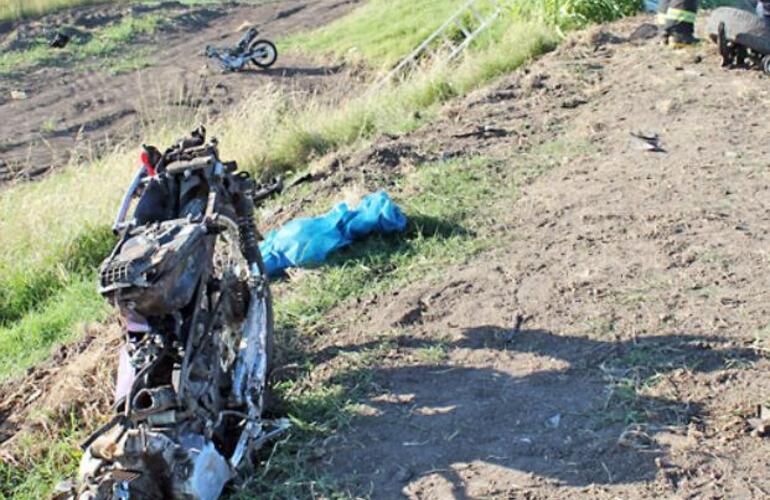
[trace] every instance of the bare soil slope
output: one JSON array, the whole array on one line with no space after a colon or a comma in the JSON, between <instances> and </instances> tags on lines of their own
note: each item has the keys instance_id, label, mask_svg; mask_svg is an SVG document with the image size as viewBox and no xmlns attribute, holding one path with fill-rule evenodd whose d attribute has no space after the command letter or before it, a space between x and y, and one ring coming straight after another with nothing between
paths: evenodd
<instances>
[{"instance_id":1,"label":"bare soil slope","mask_svg":"<svg viewBox=\"0 0 770 500\"><path fill-rule=\"evenodd\" d=\"M65 164L73 158L93 159L104 147L134 138L147 124L172 122L197 110L214 115L231 106L267 82L309 92L322 92L333 86L342 68L322 66L316 61L284 55L279 45L279 61L268 71L250 68L240 73L223 74L215 62L208 64L202 55L205 45L232 46L237 42L246 23L261 26L265 37L272 39L298 31L312 29L348 12L359 0L288 0L265 2L256 5L238 4L187 6L177 2L163 2L156 6L119 7L107 5L74 9L0 30L0 40L7 38L9 47L64 25L85 32L115 23L129 15L160 14L170 22L153 35L138 39L114 58L125 57L131 50L151 67L119 74L94 64L52 64L16 71L0 79L0 182L20 177L33 177Z\"/></svg>"},{"instance_id":2,"label":"bare soil slope","mask_svg":"<svg viewBox=\"0 0 770 500\"><path fill-rule=\"evenodd\" d=\"M370 396L348 430L326 441L318 452L318 470L346 484L351 493L374 498L700 498L769 498L769 440L749 434L746 419L768 395L770 363L766 360L769 280L767 244L770 215L766 116L770 113L770 81L759 73L720 69L714 46L705 44L695 51L671 52L651 41L629 39L640 18L584 34L506 79L452 107L440 121L403 137L384 138L362 154L333 161L336 171L320 184L332 191L347 183L377 188L416 163L452 157L482 155L520 165L534 146L560 143L556 167L541 175L502 211L490 207L488 218L501 238L496 251L390 294L339 306L330 319L334 327L311 348L328 367L387 339L393 347L375 363ZM630 133L659 136L659 152L650 151ZM445 353L442 359L426 359L426 349Z\"/></svg>"}]
</instances>

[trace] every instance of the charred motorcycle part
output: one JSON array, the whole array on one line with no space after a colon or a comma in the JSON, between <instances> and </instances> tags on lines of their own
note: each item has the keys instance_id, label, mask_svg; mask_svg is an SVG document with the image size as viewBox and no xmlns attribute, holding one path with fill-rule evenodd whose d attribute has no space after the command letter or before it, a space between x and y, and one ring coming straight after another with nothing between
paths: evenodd
<instances>
[{"instance_id":1,"label":"charred motorcycle part","mask_svg":"<svg viewBox=\"0 0 770 500\"><path fill-rule=\"evenodd\" d=\"M129 220L127 207L122 206L116 222L122 239L100 269L100 291L121 310L126 333L120 355L116 410L119 414L87 442L79 473L82 498L217 499L227 482L250 462L252 451L288 428L288 421L273 422L262 419L272 332L272 308L268 284L257 245L259 238L253 219L253 181L236 172L238 165L219 161L215 141L206 142L203 128L150 161L150 153L136 183L132 183L125 198L130 204L135 195L155 181L170 194L172 211L167 220L162 210L139 226L137 216Z\"/></svg>"},{"instance_id":2,"label":"charred motorcycle part","mask_svg":"<svg viewBox=\"0 0 770 500\"><path fill-rule=\"evenodd\" d=\"M132 403L136 414L141 416L154 414L177 407L177 396L175 390L170 386L164 386L149 389L147 388L140 389L134 396Z\"/></svg>"}]
</instances>

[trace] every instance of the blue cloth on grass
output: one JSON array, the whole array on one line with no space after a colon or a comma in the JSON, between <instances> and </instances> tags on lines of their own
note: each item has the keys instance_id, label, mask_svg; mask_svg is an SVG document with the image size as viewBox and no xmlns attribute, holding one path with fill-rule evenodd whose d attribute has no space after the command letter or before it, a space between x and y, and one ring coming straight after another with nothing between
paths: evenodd
<instances>
[{"instance_id":1,"label":"blue cloth on grass","mask_svg":"<svg viewBox=\"0 0 770 500\"><path fill-rule=\"evenodd\" d=\"M344 203L340 203L327 213L319 217L294 219L279 229L269 232L260 247L268 275L273 276L280 274L285 268L321 263L327 258L328 254L374 232L386 233L403 231L406 226L407 220L404 214L385 192L379 191L365 196L356 209L352 210Z\"/></svg>"}]
</instances>

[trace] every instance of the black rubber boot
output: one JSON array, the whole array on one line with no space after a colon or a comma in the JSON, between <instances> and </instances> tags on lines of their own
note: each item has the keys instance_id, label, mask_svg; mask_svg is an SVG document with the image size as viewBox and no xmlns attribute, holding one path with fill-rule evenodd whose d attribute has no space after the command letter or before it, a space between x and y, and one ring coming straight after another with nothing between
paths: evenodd
<instances>
[{"instance_id":1,"label":"black rubber boot","mask_svg":"<svg viewBox=\"0 0 770 500\"><path fill-rule=\"evenodd\" d=\"M662 26L663 37L667 44L676 47L692 46L698 42L694 35L694 27L698 5L698 0L667 0L660 3L658 18L659 26Z\"/></svg>"},{"instance_id":2,"label":"black rubber boot","mask_svg":"<svg viewBox=\"0 0 770 500\"><path fill-rule=\"evenodd\" d=\"M700 41L691 33L684 33L674 32L670 35L668 45L674 48L681 48L690 47L696 45Z\"/></svg>"}]
</instances>

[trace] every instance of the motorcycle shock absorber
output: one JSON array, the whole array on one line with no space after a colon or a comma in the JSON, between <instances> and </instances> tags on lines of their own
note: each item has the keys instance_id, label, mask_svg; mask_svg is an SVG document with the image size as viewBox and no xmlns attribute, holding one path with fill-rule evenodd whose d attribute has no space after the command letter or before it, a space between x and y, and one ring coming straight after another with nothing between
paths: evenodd
<instances>
[{"instance_id":1,"label":"motorcycle shock absorber","mask_svg":"<svg viewBox=\"0 0 770 500\"><path fill-rule=\"evenodd\" d=\"M238 216L237 224L238 222L241 251L249 264L250 268L258 262L260 257L260 252L258 243L261 238L254 219L254 206L252 201L245 196L241 196L236 204L236 212Z\"/></svg>"}]
</instances>

